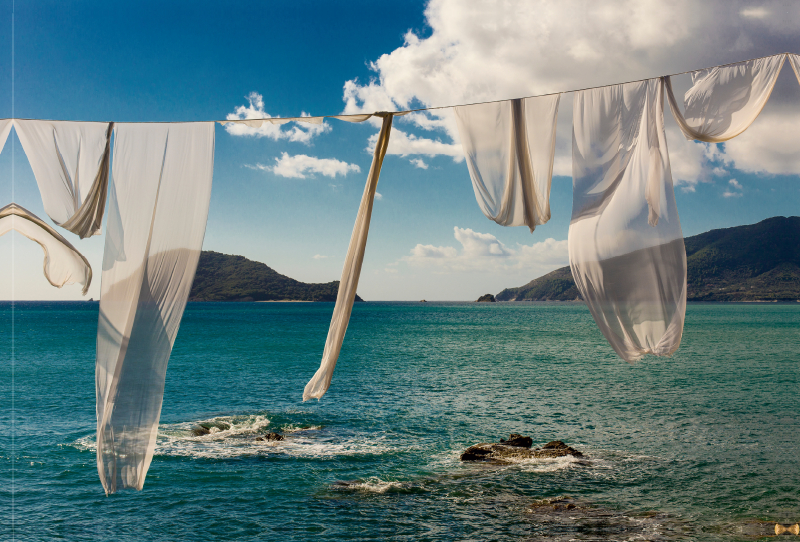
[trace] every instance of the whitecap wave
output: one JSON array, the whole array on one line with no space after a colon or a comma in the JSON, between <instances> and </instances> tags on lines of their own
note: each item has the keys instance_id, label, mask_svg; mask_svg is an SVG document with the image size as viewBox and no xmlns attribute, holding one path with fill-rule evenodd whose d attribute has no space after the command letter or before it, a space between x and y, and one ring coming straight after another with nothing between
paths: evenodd
<instances>
[{"instance_id":1,"label":"whitecap wave","mask_svg":"<svg viewBox=\"0 0 800 542\"><path fill-rule=\"evenodd\" d=\"M377 477L371 477L365 480L345 481L335 483L334 488L340 490L359 491L369 493L384 494L391 491L405 490L409 488L409 484L403 482L383 480Z\"/></svg>"}]
</instances>

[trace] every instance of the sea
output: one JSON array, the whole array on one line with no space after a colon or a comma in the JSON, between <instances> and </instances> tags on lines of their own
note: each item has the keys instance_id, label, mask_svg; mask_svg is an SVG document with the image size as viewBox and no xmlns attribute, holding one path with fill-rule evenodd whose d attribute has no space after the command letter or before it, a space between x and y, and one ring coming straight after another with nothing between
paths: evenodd
<instances>
[{"instance_id":1,"label":"sea","mask_svg":"<svg viewBox=\"0 0 800 542\"><path fill-rule=\"evenodd\" d=\"M775 534L775 524L792 525L800 519L800 303L688 304L683 342L672 358L646 357L632 366L616 357L581 303L357 303L329 392L319 401L302 402L302 389L318 367L333 307L333 303L189 303L169 362L157 447L143 490L105 495L96 471L94 362L98 304L93 302L17 302L0 304L0 428L0 539L21 541L388 540L692 540L715 541L756 540ZM459 456L469 445L507 438L511 432L531 436L536 447L560 439L585 455L504 463L462 463ZM256 441L267 432L283 433L284 441ZM193 430L204 423L210 433L196 436Z\"/></svg>"}]
</instances>

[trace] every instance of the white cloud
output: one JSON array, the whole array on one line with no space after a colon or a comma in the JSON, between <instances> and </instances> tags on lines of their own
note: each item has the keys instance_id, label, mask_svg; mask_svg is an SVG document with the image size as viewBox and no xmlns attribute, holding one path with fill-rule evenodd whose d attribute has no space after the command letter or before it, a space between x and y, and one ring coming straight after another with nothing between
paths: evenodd
<instances>
[{"instance_id":1,"label":"white cloud","mask_svg":"<svg viewBox=\"0 0 800 542\"><path fill-rule=\"evenodd\" d=\"M257 169L271 172L279 176L290 178L306 178L308 174L319 174L333 178L339 175L345 176L350 172L360 172L359 166L334 159L323 159L302 154L296 155L290 155L284 151L280 158L275 158L275 165L270 166L261 164L251 165L245 165L251 169ZM334 187L339 185L330 185Z\"/></svg>"},{"instance_id":2,"label":"white cloud","mask_svg":"<svg viewBox=\"0 0 800 542\"><path fill-rule=\"evenodd\" d=\"M265 122L259 128L251 127L241 124L226 124L225 128L228 133L235 136L266 137L275 140L284 139L295 142L309 143L313 137L331 130L331 126L325 123L319 124L295 123L290 129L283 129L281 125ZM264 110L263 96L255 92L251 92L246 98L250 104L236 107L234 112L227 115L226 120L241 120L252 119L275 118ZM300 116L310 116L306 113L302 112Z\"/></svg>"},{"instance_id":3,"label":"white cloud","mask_svg":"<svg viewBox=\"0 0 800 542\"><path fill-rule=\"evenodd\" d=\"M777 108L768 114L764 113L741 135L725 143L724 150L724 161L731 167L750 173L800 175L800 153L797 148L800 134L800 112L793 110L784 110Z\"/></svg>"},{"instance_id":4,"label":"white cloud","mask_svg":"<svg viewBox=\"0 0 800 542\"><path fill-rule=\"evenodd\" d=\"M731 188L730 188L721 195L726 198L735 197L741 197L743 188L741 184L735 179L730 179L728 182Z\"/></svg>"},{"instance_id":5,"label":"white cloud","mask_svg":"<svg viewBox=\"0 0 800 542\"><path fill-rule=\"evenodd\" d=\"M521 271L528 273L544 273L568 263L567 240L557 241L551 238L531 245L517 245L515 249L508 247L491 234L477 232L471 229L454 227L454 236L461 246L460 249L448 246L438 246L418 244L411 250L409 255L399 260L412 266L431 268L440 273L465 272L498 272Z\"/></svg>"},{"instance_id":6,"label":"white cloud","mask_svg":"<svg viewBox=\"0 0 800 542\"><path fill-rule=\"evenodd\" d=\"M328 258L326 257L328 256L324 255L317 254L313 256L313 259L318 260Z\"/></svg>"},{"instance_id":7,"label":"white cloud","mask_svg":"<svg viewBox=\"0 0 800 542\"><path fill-rule=\"evenodd\" d=\"M729 183L733 188L740 190L742 190L743 187L742 186L736 179L731 179L730 178Z\"/></svg>"},{"instance_id":8,"label":"white cloud","mask_svg":"<svg viewBox=\"0 0 800 542\"><path fill-rule=\"evenodd\" d=\"M753 5L744 0L607 0L600 2L585 0L506 0L499 9L496 0L430 0L424 13L431 32L424 39L410 30L405 36L404 44L369 64L376 77L367 81L351 80L344 83L344 112L351 113L480 102L615 83L741 60L745 48L749 57L780 52L791 46L800 28L800 2L774 2L769 8L783 16L774 18L766 8ZM448 155L460 160L461 153L456 124L451 109L413 113L396 119L394 123L436 132L444 137L421 137L394 130L388 152L403 155ZM720 156L703 144L677 139L669 135L674 177L684 190L692 191L698 182L707 181ZM559 129L553 175L571 175L571 136ZM572 119L568 101L562 99L560 116L565 123ZM783 157L785 169L800 161L800 152L795 160ZM737 158L743 164L751 163L740 153Z\"/></svg>"},{"instance_id":9,"label":"white cloud","mask_svg":"<svg viewBox=\"0 0 800 542\"><path fill-rule=\"evenodd\" d=\"M376 191L375 196L375 200L382 200L383 198L382 194L381 194Z\"/></svg>"},{"instance_id":10,"label":"white cloud","mask_svg":"<svg viewBox=\"0 0 800 542\"><path fill-rule=\"evenodd\" d=\"M417 168L428 170L429 165L419 158L414 158L416 159L410 159L410 163L416 167Z\"/></svg>"}]
</instances>

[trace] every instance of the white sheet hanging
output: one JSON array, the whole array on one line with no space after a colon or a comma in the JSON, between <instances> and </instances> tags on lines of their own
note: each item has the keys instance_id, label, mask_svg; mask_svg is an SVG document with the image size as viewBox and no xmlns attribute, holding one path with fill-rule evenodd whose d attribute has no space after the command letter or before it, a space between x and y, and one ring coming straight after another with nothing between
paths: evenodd
<instances>
[{"instance_id":1,"label":"white sheet hanging","mask_svg":"<svg viewBox=\"0 0 800 542\"><path fill-rule=\"evenodd\" d=\"M785 59L785 53L773 56L692 72L692 86L684 96L685 113L682 114L673 93L670 76L663 77L671 110L680 128L687 139L715 143L724 142L744 132L758 116L769 98Z\"/></svg>"},{"instance_id":2,"label":"white sheet hanging","mask_svg":"<svg viewBox=\"0 0 800 542\"><path fill-rule=\"evenodd\" d=\"M1 153L6 142L11 129L13 125L13 119L0 119L0 151Z\"/></svg>"},{"instance_id":3,"label":"white sheet hanging","mask_svg":"<svg viewBox=\"0 0 800 542\"><path fill-rule=\"evenodd\" d=\"M659 78L646 81L575 92L573 117L573 210L568 240L571 270L577 286L600 329L616 352L626 361L633 362L645 354L671 355L680 345L686 306L686 255L674 195L663 122L663 84Z\"/></svg>"},{"instance_id":4,"label":"white sheet hanging","mask_svg":"<svg viewBox=\"0 0 800 542\"><path fill-rule=\"evenodd\" d=\"M312 378L304 388L303 401L313 398L320 399L329 387L348 325L357 288L366 246L375 194L382 164L389 143L393 114L385 114L374 152L373 159L356 219L341 277L335 306L320 366Z\"/></svg>"},{"instance_id":5,"label":"white sheet hanging","mask_svg":"<svg viewBox=\"0 0 800 542\"><path fill-rule=\"evenodd\" d=\"M0 209L0 236L4 235L13 229L39 244L44 252L43 268L45 277L53 286L60 288L65 285L78 283L83 285L82 294L86 294L91 284L92 276L91 266L85 257L79 252L61 235L37 216L18 205L11 203Z\"/></svg>"},{"instance_id":6,"label":"white sheet hanging","mask_svg":"<svg viewBox=\"0 0 800 542\"><path fill-rule=\"evenodd\" d=\"M83 238L100 234L106 199L110 158L110 138L114 123L25 120L16 119L15 124L18 136L29 161L38 185L46 212L55 223Z\"/></svg>"},{"instance_id":7,"label":"white sheet hanging","mask_svg":"<svg viewBox=\"0 0 800 542\"><path fill-rule=\"evenodd\" d=\"M455 107L455 115L477 202L486 217L503 226L528 226L531 232L539 225L546 223L550 217L549 200L555 145L555 134L560 94L557 95Z\"/></svg>"},{"instance_id":8,"label":"white sheet hanging","mask_svg":"<svg viewBox=\"0 0 800 542\"><path fill-rule=\"evenodd\" d=\"M787 54L791 66L794 72L799 83L800 83L800 55L792 54Z\"/></svg>"},{"instance_id":9,"label":"white sheet hanging","mask_svg":"<svg viewBox=\"0 0 800 542\"><path fill-rule=\"evenodd\" d=\"M123 488L142 489L155 446L167 364L194 277L205 231L213 173L214 123L117 124L114 147L113 179L110 187L109 212L103 266L96 365L97 421L97 458L100 477L107 494Z\"/></svg>"}]
</instances>

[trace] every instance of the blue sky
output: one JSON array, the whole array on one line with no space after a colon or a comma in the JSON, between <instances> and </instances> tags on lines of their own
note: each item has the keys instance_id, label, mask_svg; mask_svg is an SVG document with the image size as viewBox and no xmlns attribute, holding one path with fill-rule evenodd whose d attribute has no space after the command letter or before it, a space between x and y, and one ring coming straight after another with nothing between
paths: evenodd
<instances>
[{"instance_id":1,"label":"blue sky","mask_svg":"<svg viewBox=\"0 0 800 542\"><path fill-rule=\"evenodd\" d=\"M791 2L674 2L621 1L604 3L511 1L504 3L445 0L396 2L154 2L47 2L32 0L15 5L15 116L77 120L176 121L221 119L247 106L274 116L315 115L460 103L507 98L650 77L786 51L800 51L800 14ZM397 119L379 186L359 292L366 299L469 299L523 283L566 263L566 242L571 203L570 155L571 93L561 97L551 221L531 234L524 228L502 228L484 218L476 203L449 109ZM369 123L355 125L332 120L319 132L290 126L239 136L217 125L214 184L204 248L256 259L300 281L338 280L370 162L369 143L379 128ZM683 140L665 111L676 194L684 235L753 222L775 215L797 215L800 202L800 137L800 87L787 64L768 105L749 131L725 145L711 146ZM16 299L80 299L80 286L53 289L42 276L40 247L14 233L0 239L0 256L14 264L0 269L1 298L11 298L11 268ZM45 219L41 198L23 152L13 133L0 156L0 200L14 200ZM11 1L0 1L0 116L11 117ZM83 241L64 233L91 260L97 276L89 295L98 298L103 237ZM504 258L488 257L486 248L500 242L507 248ZM688 87L688 75L674 80L678 96Z\"/></svg>"}]
</instances>

